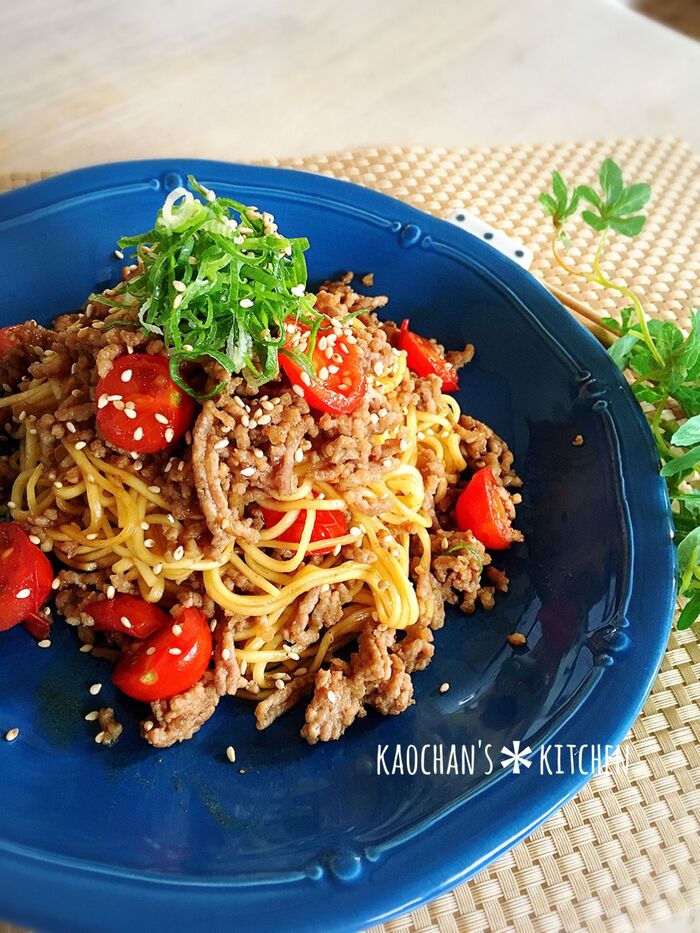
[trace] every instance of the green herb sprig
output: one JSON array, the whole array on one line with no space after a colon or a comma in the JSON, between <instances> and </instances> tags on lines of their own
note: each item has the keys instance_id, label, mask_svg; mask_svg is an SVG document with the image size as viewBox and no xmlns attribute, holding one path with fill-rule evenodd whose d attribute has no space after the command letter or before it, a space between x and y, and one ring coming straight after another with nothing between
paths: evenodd
<instances>
[{"instance_id":1,"label":"green herb sprig","mask_svg":"<svg viewBox=\"0 0 700 933\"><path fill-rule=\"evenodd\" d=\"M552 173L552 191L540 195L540 202L551 216L553 228L551 250L556 263L572 276L597 284L626 298L631 304L622 308L619 321L609 317L603 318L601 324L616 338L608 352L619 367L628 373L631 387L643 407L658 448L661 464L661 474L667 481L678 545L678 591L683 606L677 624L679 630L700 624L700 491L696 471L700 463L700 324L697 311L691 312L691 327L687 335L673 322L648 319L641 297L633 290L608 278L601 268L603 253L611 231L632 238L642 231L646 218L640 212L648 202L652 189L646 184L624 185L621 168L611 159L606 159L599 170L599 189L580 184L570 192L559 172ZM568 249L569 239L565 224L573 218L579 218L599 235L594 255L592 273L576 267L562 254L561 247Z\"/></svg>"},{"instance_id":2,"label":"green herb sprig","mask_svg":"<svg viewBox=\"0 0 700 933\"><path fill-rule=\"evenodd\" d=\"M172 379L188 393L202 399L180 376L181 362L210 357L231 373L244 373L260 385L276 377L279 371L278 356L286 340L284 322L291 318L303 321L311 328L307 352L284 349L308 373L313 373L312 356L317 332L324 318L314 309L315 295L306 292L307 272L304 254L309 245L305 238L282 238L271 216L229 198L217 197L189 175L189 190L180 187L169 194L151 231L119 239L119 248L135 250L140 272L116 288L116 296L92 295L90 299L123 311L125 295L139 308L138 319L144 330L162 337L169 354ZM221 391L222 383L207 395Z\"/></svg>"}]
</instances>

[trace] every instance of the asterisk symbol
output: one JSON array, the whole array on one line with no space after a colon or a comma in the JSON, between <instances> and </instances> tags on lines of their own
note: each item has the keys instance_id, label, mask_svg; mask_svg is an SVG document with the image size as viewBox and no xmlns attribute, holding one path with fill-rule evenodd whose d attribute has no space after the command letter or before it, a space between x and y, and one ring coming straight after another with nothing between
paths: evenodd
<instances>
[{"instance_id":1,"label":"asterisk symbol","mask_svg":"<svg viewBox=\"0 0 700 933\"><path fill-rule=\"evenodd\" d=\"M512 749L505 746L501 748L501 753L504 757L501 761L501 767L505 768L512 765L514 774L520 774L521 765L529 769L533 763L528 757L532 752L531 748L527 746L521 750L521 743L518 739L513 741Z\"/></svg>"}]
</instances>

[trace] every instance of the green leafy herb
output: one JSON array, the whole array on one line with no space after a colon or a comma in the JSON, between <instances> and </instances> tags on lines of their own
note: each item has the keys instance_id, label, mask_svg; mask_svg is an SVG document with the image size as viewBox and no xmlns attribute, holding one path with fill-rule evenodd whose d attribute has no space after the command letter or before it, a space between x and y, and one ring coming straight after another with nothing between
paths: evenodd
<instances>
[{"instance_id":1,"label":"green leafy herb","mask_svg":"<svg viewBox=\"0 0 700 933\"><path fill-rule=\"evenodd\" d=\"M140 271L133 277L116 288L116 296L93 295L90 299L123 311L126 302L138 307L138 320L144 330L162 337L169 355L172 379L190 394L199 397L180 377L181 362L209 357L230 373L242 373L261 384L277 376L279 369L278 355L286 341L285 320L299 319L312 328L307 353L285 350L304 370L313 373L311 357L322 316L314 310L315 295L306 293L307 272L304 254L309 242L304 238L288 239L279 234L272 216L228 198L220 198L189 176L189 190L180 187L169 194L151 231L119 239L120 249L134 249Z\"/></svg>"},{"instance_id":2,"label":"green leafy herb","mask_svg":"<svg viewBox=\"0 0 700 933\"><path fill-rule=\"evenodd\" d=\"M643 407L658 448L661 473L668 485L678 546L678 590L683 606L677 625L680 630L700 624L700 490L696 470L700 468L700 314L692 311L690 331L686 334L673 322L647 318L640 296L626 286L608 279L601 266L603 252L610 232L634 237L644 228L645 218L640 212L650 199L651 189L647 184L625 185L620 167L610 158L601 164L597 188L580 184L570 193L560 174L554 171L552 178L552 192L540 195L540 201L552 217L553 229L551 248L555 261L568 273L622 295L630 303L621 309L620 319L603 318L602 325L616 338L609 350L610 356L621 369L627 371L632 390ZM560 243L569 243L563 224L576 215L599 235L590 273L572 265L560 250Z\"/></svg>"}]
</instances>

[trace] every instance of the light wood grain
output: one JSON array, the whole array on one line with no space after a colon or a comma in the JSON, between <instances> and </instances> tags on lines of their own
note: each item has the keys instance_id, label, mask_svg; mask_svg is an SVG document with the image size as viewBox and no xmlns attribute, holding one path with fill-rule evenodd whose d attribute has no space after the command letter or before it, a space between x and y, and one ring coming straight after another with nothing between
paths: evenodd
<instances>
[{"instance_id":1,"label":"light wood grain","mask_svg":"<svg viewBox=\"0 0 700 933\"><path fill-rule=\"evenodd\" d=\"M700 45L628 10L601 0L433 0L354 0L350 3L315 0L293 3L280 0L173 0L127 5L104 0L25 0L3 4L0 34L0 170L64 169L95 162L159 155L185 155L244 160L381 144L467 145L506 142L675 134L699 146Z\"/></svg>"}]
</instances>

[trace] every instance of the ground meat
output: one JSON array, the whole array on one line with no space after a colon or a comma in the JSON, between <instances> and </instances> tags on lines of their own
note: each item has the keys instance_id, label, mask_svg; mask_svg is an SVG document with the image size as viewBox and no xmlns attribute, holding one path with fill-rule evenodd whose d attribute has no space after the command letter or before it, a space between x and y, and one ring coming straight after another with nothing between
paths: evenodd
<instances>
[{"instance_id":1,"label":"ground meat","mask_svg":"<svg viewBox=\"0 0 700 933\"><path fill-rule=\"evenodd\" d=\"M98 716L99 726L102 733L101 745L110 746L116 743L119 739L123 731L123 726L116 720L113 708L107 707L99 710Z\"/></svg>"},{"instance_id":2,"label":"ground meat","mask_svg":"<svg viewBox=\"0 0 700 933\"><path fill-rule=\"evenodd\" d=\"M239 666L235 656L235 643L233 635L237 625L242 621L239 616L218 623L214 632L214 685L219 696L234 695L241 684L241 678Z\"/></svg>"},{"instance_id":3,"label":"ground meat","mask_svg":"<svg viewBox=\"0 0 700 933\"><path fill-rule=\"evenodd\" d=\"M522 482L513 469L513 455L506 444L491 428L468 415L463 414L459 420L457 430L461 438L461 450L467 462L469 470L473 472L486 466L490 466L495 477L500 485L508 488L521 486Z\"/></svg>"},{"instance_id":4,"label":"ground meat","mask_svg":"<svg viewBox=\"0 0 700 933\"><path fill-rule=\"evenodd\" d=\"M404 637L391 649L394 654L401 659L408 673L425 669L430 662L434 654L433 635L431 629L420 623L416 623L406 629Z\"/></svg>"},{"instance_id":5,"label":"ground meat","mask_svg":"<svg viewBox=\"0 0 700 933\"><path fill-rule=\"evenodd\" d=\"M316 673L307 673L300 676L295 677L281 688L276 690L256 705L255 709L256 725L259 730L263 730L273 723L277 718L288 711L305 695L312 691Z\"/></svg>"},{"instance_id":6,"label":"ground meat","mask_svg":"<svg viewBox=\"0 0 700 933\"><path fill-rule=\"evenodd\" d=\"M398 654L389 653L397 634L394 630L370 624L363 629L358 638L358 649L352 655L349 663L334 658L329 669L320 669L316 677L313 697L307 707L302 735L310 744L338 739L356 718L366 716L365 705L372 705L385 715L393 715L404 711L412 701L413 686L402 659Z\"/></svg>"},{"instance_id":7,"label":"ground meat","mask_svg":"<svg viewBox=\"0 0 700 933\"><path fill-rule=\"evenodd\" d=\"M152 702L152 717L141 723L141 732L144 738L154 747L163 748L191 738L213 714L219 702L219 694L209 671L204 678L187 691L168 700Z\"/></svg>"},{"instance_id":8,"label":"ground meat","mask_svg":"<svg viewBox=\"0 0 700 933\"><path fill-rule=\"evenodd\" d=\"M491 561L482 544L469 532L444 532L430 537L433 551L432 572L440 587L443 600L451 604L459 604L463 612L470 613L474 611L479 594L482 568Z\"/></svg>"}]
</instances>

